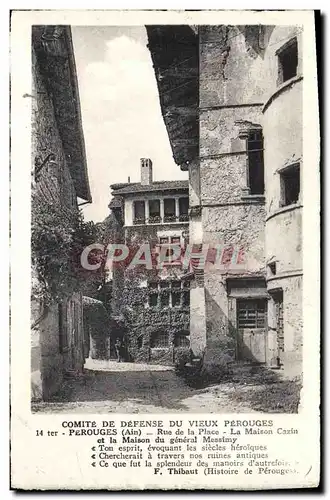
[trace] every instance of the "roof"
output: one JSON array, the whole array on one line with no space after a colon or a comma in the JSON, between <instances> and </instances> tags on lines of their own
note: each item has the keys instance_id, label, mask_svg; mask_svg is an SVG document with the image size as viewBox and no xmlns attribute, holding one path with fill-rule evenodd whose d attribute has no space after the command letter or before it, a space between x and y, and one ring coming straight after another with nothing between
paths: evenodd
<instances>
[{"instance_id":1,"label":"roof","mask_svg":"<svg viewBox=\"0 0 330 500\"><path fill-rule=\"evenodd\" d=\"M121 208L122 206L122 202L120 198L112 198L112 199L109 204L108 207L111 209Z\"/></svg>"},{"instance_id":2,"label":"roof","mask_svg":"<svg viewBox=\"0 0 330 500\"><path fill-rule=\"evenodd\" d=\"M114 184L110 186L113 191L113 195L131 194L138 193L145 193L159 191L165 191L188 190L189 186L188 180L175 180L173 181L157 181L147 185L139 183L132 183Z\"/></svg>"},{"instance_id":3,"label":"roof","mask_svg":"<svg viewBox=\"0 0 330 500\"><path fill-rule=\"evenodd\" d=\"M198 30L191 26L185 25L170 25L154 26L146 26L148 38L148 45L151 55L157 83L160 103L162 114L169 138L174 160L183 170L187 170L188 163L199 157L199 49Z\"/></svg>"},{"instance_id":4,"label":"roof","mask_svg":"<svg viewBox=\"0 0 330 500\"><path fill-rule=\"evenodd\" d=\"M49 95L53 102L55 117L62 142L67 164L74 184L76 193L79 198L92 202L88 177L84 137L83 133L77 77L70 26L36 25L32 27L32 42L43 79Z\"/></svg>"}]
</instances>

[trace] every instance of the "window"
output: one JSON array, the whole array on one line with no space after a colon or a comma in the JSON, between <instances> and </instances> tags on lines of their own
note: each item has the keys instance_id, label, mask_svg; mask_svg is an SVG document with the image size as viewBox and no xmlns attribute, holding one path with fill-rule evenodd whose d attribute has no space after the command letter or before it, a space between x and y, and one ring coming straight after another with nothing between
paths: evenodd
<instances>
[{"instance_id":1,"label":"window","mask_svg":"<svg viewBox=\"0 0 330 500\"><path fill-rule=\"evenodd\" d=\"M270 272L271 277L272 276L276 275L276 262L272 262L268 264L268 268Z\"/></svg>"},{"instance_id":2,"label":"window","mask_svg":"<svg viewBox=\"0 0 330 500\"><path fill-rule=\"evenodd\" d=\"M180 236L173 236L169 237L160 237L159 240L160 245L164 246L168 245L163 263L168 265L169 264L181 264L180 254L179 256L177 250L174 253L174 248L170 246L173 245L181 246L181 240ZM171 256L175 253L173 262L171 259Z\"/></svg>"},{"instance_id":3,"label":"window","mask_svg":"<svg viewBox=\"0 0 330 500\"><path fill-rule=\"evenodd\" d=\"M153 348L165 348L169 346L169 336L168 332L162 331L156 331L158 332L153 332L150 339L150 347Z\"/></svg>"},{"instance_id":4,"label":"window","mask_svg":"<svg viewBox=\"0 0 330 500\"><path fill-rule=\"evenodd\" d=\"M144 224L145 222L145 201L135 201L134 204L134 224Z\"/></svg>"},{"instance_id":5,"label":"window","mask_svg":"<svg viewBox=\"0 0 330 500\"><path fill-rule=\"evenodd\" d=\"M175 199L164 198L164 222L171 222L176 221L175 203Z\"/></svg>"},{"instance_id":6,"label":"window","mask_svg":"<svg viewBox=\"0 0 330 500\"><path fill-rule=\"evenodd\" d=\"M160 304L161 308L168 307L170 304L170 291L169 286L170 288L170 283L166 281L162 281L159 283L160 291Z\"/></svg>"},{"instance_id":7,"label":"window","mask_svg":"<svg viewBox=\"0 0 330 500\"><path fill-rule=\"evenodd\" d=\"M181 222L185 222L189 220L188 212L189 206L189 198L187 197L183 198L179 198L179 221Z\"/></svg>"},{"instance_id":8,"label":"window","mask_svg":"<svg viewBox=\"0 0 330 500\"><path fill-rule=\"evenodd\" d=\"M289 167L288 167L280 173L281 193L281 206L286 206L297 203L299 201L300 189L300 164L295 164Z\"/></svg>"},{"instance_id":9,"label":"window","mask_svg":"<svg viewBox=\"0 0 330 500\"><path fill-rule=\"evenodd\" d=\"M256 130L249 133L247 141L248 157L248 179L250 191L250 195L263 194L264 192L264 170L263 147L263 138L261 130Z\"/></svg>"},{"instance_id":10,"label":"window","mask_svg":"<svg viewBox=\"0 0 330 500\"><path fill-rule=\"evenodd\" d=\"M175 338L175 346L178 347L190 347L190 343L189 332L180 332Z\"/></svg>"},{"instance_id":11,"label":"window","mask_svg":"<svg viewBox=\"0 0 330 500\"><path fill-rule=\"evenodd\" d=\"M183 307L189 307L190 305L190 292L186 290L184 291L183 292Z\"/></svg>"},{"instance_id":12,"label":"window","mask_svg":"<svg viewBox=\"0 0 330 500\"><path fill-rule=\"evenodd\" d=\"M266 328L266 319L267 303L265 299L261 299L254 300L251 299L247 300L237 300L237 323L238 329L251 329Z\"/></svg>"},{"instance_id":13,"label":"window","mask_svg":"<svg viewBox=\"0 0 330 500\"><path fill-rule=\"evenodd\" d=\"M172 281L171 285L172 293L171 295L172 299L172 307L180 307L181 303L181 282L179 281Z\"/></svg>"},{"instance_id":14,"label":"window","mask_svg":"<svg viewBox=\"0 0 330 500\"><path fill-rule=\"evenodd\" d=\"M297 75L298 59L298 48L297 39L295 38L285 44L282 48L277 51L278 61L278 83L279 85L292 78Z\"/></svg>"},{"instance_id":15,"label":"window","mask_svg":"<svg viewBox=\"0 0 330 500\"><path fill-rule=\"evenodd\" d=\"M149 200L149 223L157 223L161 222L160 213L160 200Z\"/></svg>"},{"instance_id":16,"label":"window","mask_svg":"<svg viewBox=\"0 0 330 500\"><path fill-rule=\"evenodd\" d=\"M148 286L148 305L153 308L158 307L162 308L167 307L179 308L184 307L189 307L190 301L190 296L189 283L183 282L179 280L174 280L170 281L164 280L157 282L150 282Z\"/></svg>"},{"instance_id":17,"label":"window","mask_svg":"<svg viewBox=\"0 0 330 500\"><path fill-rule=\"evenodd\" d=\"M149 307L157 307L158 303L158 294L150 293L149 296Z\"/></svg>"}]
</instances>

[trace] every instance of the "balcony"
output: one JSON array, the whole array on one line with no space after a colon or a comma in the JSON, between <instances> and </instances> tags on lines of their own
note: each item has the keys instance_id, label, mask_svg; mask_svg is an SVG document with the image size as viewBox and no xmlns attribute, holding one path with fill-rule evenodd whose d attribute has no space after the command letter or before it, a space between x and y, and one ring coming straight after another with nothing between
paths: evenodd
<instances>
[{"instance_id":1,"label":"balcony","mask_svg":"<svg viewBox=\"0 0 330 500\"><path fill-rule=\"evenodd\" d=\"M148 218L142 217L135 217L133 220L133 225L151 225L170 224L185 223L189 223L189 218L188 214L184 214L177 216L173 215L169 216L164 216L163 218L159 216L152 216Z\"/></svg>"}]
</instances>

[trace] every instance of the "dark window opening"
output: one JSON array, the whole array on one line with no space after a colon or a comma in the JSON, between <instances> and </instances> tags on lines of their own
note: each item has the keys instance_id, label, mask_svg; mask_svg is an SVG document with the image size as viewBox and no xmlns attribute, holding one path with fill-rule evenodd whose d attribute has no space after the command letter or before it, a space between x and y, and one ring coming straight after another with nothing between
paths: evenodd
<instances>
[{"instance_id":1,"label":"dark window opening","mask_svg":"<svg viewBox=\"0 0 330 500\"><path fill-rule=\"evenodd\" d=\"M152 223L157 223L161 222L160 213L160 200L150 200L149 203L149 222Z\"/></svg>"},{"instance_id":2,"label":"dark window opening","mask_svg":"<svg viewBox=\"0 0 330 500\"><path fill-rule=\"evenodd\" d=\"M276 275L276 262L271 262L273 263L269 263L268 266L268 267L270 271L271 275Z\"/></svg>"},{"instance_id":3,"label":"dark window opening","mask_svg":"<svg viewBox=\"0 0 330 500\"><path fill-rule=\"evenodd\" d=\"M134 204L134 224L144 224L145 222L145 201L135 201Z\"/></svg>"},{"instance_id":4,"label":"dark window opening","mask_svg":"<svg viewBox=\"0 0 330 500\"><path fill-rule=\"evenodd\" d=\"M172 289L181 289L181 281L177 280L173 281L172 282Z\"/></svg>"},{"instance_id":5,"label":"dark window opening","mask_svg":"<svg viewBox=\"0 0 330 500\"><path fill-rule=\"evenodd\" d=\"M166 251L165 255L168 259L164 259L164 263L169 264L173 264L180 263L180 258L179 256L174 258L173 260L172 255L178 256L177 250L178 249L170 246L173 245L180 245L180 237L175 236L171 237L161 237L160 236L159 241L161 245L168 245L168 249Z\"/></svg>"},{"instance_id":6,"label":"dark window opening","mask_svg":"<svg viewBox=\"0 0 330 500\"><path fill-rule=\"evenodd\" d=\"M237 325L239 329L251 329L266 328L267 304L266 300L262 299L252 300L237 300Z\"/></svg>"},{"instance_id":7,"label":"dark window opening","mask_svg":"<svg viewBox=\"0 0 330 500\"><path fill-rule=\"evenodd\" d=\"M141 335L140 334L137 338L136 343L137 341L137 348L140 349L143 347L143 336Z\"/></svg>"},{"instance_id":8,"label":"dark window opening","mask_svg":"<svg viewBox=\"0 0 330 500\"><path fill-rule=\"evenodd\" d=\"M151 293L149 296L149 307L157 307L158 303L158 294L156 293Z\"/></svg>"},{"instance_id":9,"label":"dark window opening","mask_svg":"<svg viewBox=\"0 0 330 500\"><path fill-rule=\"evenodd\" d=\"M161 348L168 347L169 345L169 336L167 332L163 331L157 331L159 332L154 332L151 336L150 343L150 347L153 348Z\"/></svg>"},{"instance_id":10,"label":"dark window opening","mask_svg":"<svg viewBox=\"0 0 330 500\"><path fill-rule=\"evenodd\" d=\"M166 307L170 307L169 306L170 293L167 291L163 292L162 292L160 296L160 304L162 308Z\"/></svg>"},{"instance_id":11,"label":"dark window opening","mask_svg":"<svg viewBox=\"0 0 330 500\"><path fill-rule=\"evenodd\" d=\"M248 171L249 182L250 194L264 194L264 169L263 146L263 140L262 131L258 130L249 133L247 144L248 148L248 165L249 173Z\"/></svg>"},{"instance_id":12,"label":"dark window opening","mask_svg":"<svg viewBox=\"0 0 330 500\"><path fill-rule=\"evenodd\" d=\"M175 346L178 347L190 347L190 340L188 331L187 333L186 333L185 332L178 334L175 338Z\"/></svg>"},{"instance_id":13,"label":"dark window opening","mask_svg":"<svg viewBox=\"0 0 330 500\"><path fill-rule=\"evenodd\" d=\"M175 208L175 199L171 199L165 198L164 201L164 222L171 222L176 221Z\"/></svg>"},{"instance_id":14,"label":"dark window opening","mask_svg":"<svg viewBox=\"0 0 330 500\"><path fill-rule=\"evenodd\" d=\"M280 175L281 181L281 206L286 206L297 203L299 201L300 189L300 164L296 164L289 167L282 171Z\"/></svg>"},{"instance_id":15,"label":"dark window opening","mask_svg":"<svg viewBox=\"0 0 330 500\"><path fill-rule=\"evenodd\" d=\"M189 307L190 303L190 292L188 291L184 291L183 294L183 306L185 307Z\"/></svg>"},{"instance_id":16,"label":"dark window opening","mask_svg":"<svg viewBox=\"0 0 330 500\"><path fill-rule=\"evenodd\" d=\"M157 281L151 282L153 281L149 282L149 289L153 291L157 291L158 289L158 283Z\"/></svg>"},{"instance_id":17,"label":"dark window opening","mask_svg":"<svg viewBox=\"0 0 330 500\"><path fill-rule=\"evenodd\" d=\"M177 291L172 291L172 307L179 307L181 304L181 293Z\"/></svg>"},{"instance_id":18,"label":"dark window opening","mask_svg":"<svg viewBox=\"0 0 330 500\"><path fill-rule=\"evenodd\" d=\"M184 222L189 220L188 214L189 204L189 198L187 197L185 198L179 198L179 220L180 222Z\"/></svg>"},{"instance_id":19,"label":"dark window opening","mask_svg":"<svg viewBox=\"0 0 330 500\"><path fill-rule=\"evenodd\" d=\"M277 52L278 58L278 70L279 76L278 83L281 84L297 75L298 59L298 48L297 39L293 39Z\"/></svg>"},{"instance_id":20,"label":"dark window opening","mask_svg":"<svg viewBox=\"0 0 330 500\"><path fill-rule=\"evenodd\" d=\"M164 280L157 282L150 282L148 289L148 301L149 307L158 307L162 308L167 307L189 307L190 303L190 295L189 282L183 282L179 280Z\"/></svg>"}]
</instances>

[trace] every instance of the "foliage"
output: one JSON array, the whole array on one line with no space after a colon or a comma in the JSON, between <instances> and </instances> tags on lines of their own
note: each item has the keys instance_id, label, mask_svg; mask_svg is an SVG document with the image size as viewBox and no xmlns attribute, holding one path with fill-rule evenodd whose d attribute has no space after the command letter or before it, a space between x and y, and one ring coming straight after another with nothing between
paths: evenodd
<instances>
[{"instance_id":1,"label":"foliage","mask_svg":"<svg viewBox=\"0 0 330 500\"><path fill-rule=\"evenodd\" d=\"M186 347L187 348L177 348L175 351L175 370L177 374L183 374L184 372L185 365L191 361L192 355L190 348Z\"/></svg>"},{"instance_id":2,"label":"foliage","mask_svg":"<svg viewBox=\"0 0 330 500\"><path fill-rule=\"evenodd\" d=\"M33 284L32 294L34 298L42 301L45 307L54 301L58 302L69 296L74 292L79 290L92 280L101 281L102 268L98 271L88 271L83 268L80 261L82 251L87 246L98 241L98 232L94 223L84 221L82 213L78 209L65 207L61 204L49 201L35 193L32 199L32 229L31 236L32 264L37 278ZM94 252L89 259L89 263L97 263L104 256Z\"/></svg>"}]
</instances>

